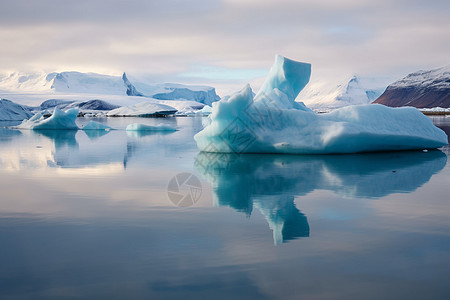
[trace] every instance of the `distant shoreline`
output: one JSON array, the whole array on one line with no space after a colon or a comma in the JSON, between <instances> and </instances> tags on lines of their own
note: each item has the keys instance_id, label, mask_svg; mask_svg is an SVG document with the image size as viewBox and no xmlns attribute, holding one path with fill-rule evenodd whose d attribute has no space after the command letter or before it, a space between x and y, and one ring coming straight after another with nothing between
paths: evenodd
<instances>
[{"instance_id":1,"label":"distant shoreline","mask_svg":"<svg viewBox=\"0 0 450 300\"><path fill-rule=\"evenodd\" d=\"M430 110L422 108L416 108L420 111L425 115L430 116L443 116L450 115L450 108L443 110L445 109L439 110ZM320 110L318 109L313 111L317 112L315 113L321 114L328 113L333 111L333 109L322 109Z\"/></svg>"},{"instance_id":2,"label":"distant shoreline","mask_svg":"<svg viewBox=\"0 0 450 300\"><path fill-rule=\"evenodd\" d=\"M441 115L450 115L450 111L421 111L423 114L428 116L428 115L432 116Z\"/></svg>"}]
</instances>

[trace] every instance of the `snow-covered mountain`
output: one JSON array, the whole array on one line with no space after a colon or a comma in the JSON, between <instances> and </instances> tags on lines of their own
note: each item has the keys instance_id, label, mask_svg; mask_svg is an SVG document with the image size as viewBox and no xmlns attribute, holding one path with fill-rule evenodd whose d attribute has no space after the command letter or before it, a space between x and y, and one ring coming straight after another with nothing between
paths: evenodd
<instances>
[{"instance_id":1,"label":"snow-covered mountain","mask_svg":"<svg viewBox=\"0 0 450 300\"><path fill-rule=\"evenodd\" d=\"M147 84L141 82L137 82L133 84L136 92L146 97L150 97L155 99L164 100L174 100L181 99L190 100L205 104L211 106L213 102L220 100L220 97L216 93L214 88L206 86L191 86L179 84L170 83L166 83L157 85L153 85Z\"/></svg>"},{"instance_id":2,"label":"snow-covered mountain","mask_svg":"<svg viewBox=\"0 0 450 300\"><path fill-rule=\"evenodd\" d=\"M114 95L123 95L153 98L163 100L190 100L205 104L211 105L212 102L220 100L213 87L203 86L191 86L187 85L166 83L162 84L151 84L139 82L131 82L125 73L121 76L112 76L94 73L64 72L57 73L32 73L28 74L16 73L0 76L0 91L15 92L36 92L54 94L91 94Z\"/></svg>"},{"instance_id":3,"label":"snow-covered mountain","mask_svg":"<svg viewBox=\"0 0 450 300\"><path fill-rule=\"evenodd\" d=\"M0 78L0 90L8 91L31 92L69 93L79 94L80 93L118 95L126 95L127 88L124 83L121 77L117 76L111 76L93 73L67 72L62 72L58 73L55 72L51 73L33 73L29 74L13 73Z\"/></svg>"},{"instance_id":4,"label":"snow-covered mountain","mask_svg":"<svg viewBox=\"0 0 450 300\"><path fill-rule=\"evenodd\" d=\"M448 65L437 69L414 72L388 86L386 90L374 103L378 103L393 107L406 106L411 106L419 108L424 108L441 107L446 108L450 107L450 64Z\"/></svg>"},{"instance_id":5,"label":"snow-covered mountain","mask_svg":"<svg viewBox=\"0 0 450 300\"><path fill-rule=\"evenodd\" d=\"M1 99L0 102L0 120L3 121L20 121L28 118L32 116L33 114L28 110L22 106L18 104L11 101L5 99Z\"/></svg>"},{"instance_id":6,"label":"snow-covered mountain","mask_svg":"<svg viewBox=\"0 0 450 300\"><path fill-rule=\"evenodd\" d=\"M323 111L330 110L350 105L354 105L369 104L379 96L383 91L385 87L373 88L369 88L355 75L336 80L312 80L301 92L297 98L298 101L302 101L308 107L314 110Z\"/></svg>"}]
</instances>

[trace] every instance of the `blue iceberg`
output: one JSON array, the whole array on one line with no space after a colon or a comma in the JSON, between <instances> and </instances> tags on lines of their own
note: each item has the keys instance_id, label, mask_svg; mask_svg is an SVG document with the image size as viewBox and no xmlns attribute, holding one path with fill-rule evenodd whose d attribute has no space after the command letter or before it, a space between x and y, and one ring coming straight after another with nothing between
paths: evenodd
<instances>
[{"instance_id":1,"label":"blue iceberg","mask_svg":"<svg viewBox=\"0 0 450 300\"><path fill-rule=\"evenodd\" d=\"M298 94L308 83L311 72L310 64L297 62L278 55L268 77L259 92L255 97L249 85L239 92L230 97L214 103L208 125L194 137L200 150L207 152L242 153L275 153L308 154L353 153L380 151L410 150L438 148L447 144L447 135L418 110L411 107L391 108L376 104L345 107L326 114L318 114L312 111L301 102L294 101Z\"/></svg>"},{"instance_id":2,"label":"blue iceberg","mask_svg":"<svg viewBox=\"0 0 450 300\"><path fill-rule=\"evenodd\" d=\"M57 108L55 108L53 113L51 117L46 118L43 113L38 113L28 120L24 120L17 128L22 129L45 130L77 130L79 129L76 123L76 119L78 115L79 111L78 109L70 109L65 112Z\"/></svg>"}]
</instances>

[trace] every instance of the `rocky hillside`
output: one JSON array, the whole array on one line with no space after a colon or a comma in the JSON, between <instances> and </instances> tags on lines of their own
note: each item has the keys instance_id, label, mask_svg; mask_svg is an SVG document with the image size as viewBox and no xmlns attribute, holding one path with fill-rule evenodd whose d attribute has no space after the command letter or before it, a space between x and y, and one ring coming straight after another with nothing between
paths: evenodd
<instances>
[{"instance_id":1,"label":"rocky hillside","mask_svg":"<svg viewBox=\"0 0 450 300\"><path fill-rule=\"evenodd\" d=\"M440 68L431 70L414 72L408 75L402 79L393 83L387 87L386 91L377 99L372 103L377 103L392 107L409 106L420 108L425 108L442 107L446 108L450 107L450 65Z\"/></svg>"}]
</instances>

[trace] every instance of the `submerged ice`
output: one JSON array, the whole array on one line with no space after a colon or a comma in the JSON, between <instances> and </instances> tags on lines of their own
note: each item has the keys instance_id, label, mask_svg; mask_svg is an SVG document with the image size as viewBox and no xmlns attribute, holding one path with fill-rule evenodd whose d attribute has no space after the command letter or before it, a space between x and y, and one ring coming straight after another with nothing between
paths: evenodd
<instances>
[{"instance_id":1,"label":"submerged ice","mask_svg":"<svg viewBox=\"0 0 450 300\"><path fill-rule=\"evenodd\" d=\"M326 114L316 114L300 102L295 101L298 94L308 83L311 72L311 65L294 61L278 55L264 84L255 97L248 84L244 89L230 97L214 103L208 125L200 132L195 137L199 150L208 152L261 153L324 154L329 153L351 153L376 151L409 150L440 147L447 144L447 136L443 131L432 124L431 120L416 109L411 107L397 108L390 108L380 105L365 105L345 107Z\"/></svg>"}]
</instances>

